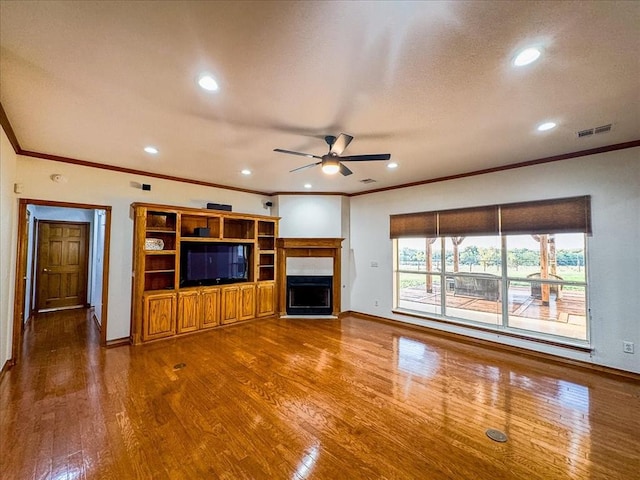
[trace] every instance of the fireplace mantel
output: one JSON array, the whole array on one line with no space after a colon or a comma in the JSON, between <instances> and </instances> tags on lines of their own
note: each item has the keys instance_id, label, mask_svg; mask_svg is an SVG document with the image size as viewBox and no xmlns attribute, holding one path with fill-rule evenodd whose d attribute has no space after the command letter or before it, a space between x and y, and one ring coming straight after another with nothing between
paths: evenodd
<instances>
[{"instance_id":1,"label":"fireplace mantel","mask_svg":"<svg viewBox=\"0 0 640 480\"><path fill-rule=\"evenodd\" d=\"M278 271L279 312L281 316L286 316L286 264L287 257L329 257L333 259L333 281L332 285L333 297L333 315L338 316L341 310L341 245L344 238L278 238L276 242L277 247Z\"/></svg>"}]
</instances>

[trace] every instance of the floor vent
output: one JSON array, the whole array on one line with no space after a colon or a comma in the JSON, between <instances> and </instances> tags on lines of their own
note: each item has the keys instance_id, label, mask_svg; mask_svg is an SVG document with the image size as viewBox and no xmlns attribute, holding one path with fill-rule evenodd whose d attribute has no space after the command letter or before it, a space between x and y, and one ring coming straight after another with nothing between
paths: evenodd
<instances>
[{"instance_id":1,"label":"floor vent","mask_svg":"<svg viewBox=\"0 0 640 480\"><path fill-rule=\"evenodd\" d=\"M612 127L612 124L609 124L601 126L583 130L577 132L577 138L581 138L589 136L596 134L606 133L611 131Z\"/></svg>"}]
</instances>

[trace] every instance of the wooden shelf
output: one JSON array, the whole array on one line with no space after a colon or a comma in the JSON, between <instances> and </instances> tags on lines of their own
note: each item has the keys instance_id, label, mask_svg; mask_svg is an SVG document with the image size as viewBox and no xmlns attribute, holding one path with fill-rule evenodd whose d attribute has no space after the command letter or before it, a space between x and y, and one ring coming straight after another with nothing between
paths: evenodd
<instances>
[{"instance_id":1,"label":"wooden shelf","mask_svg":"<svg viewBox=\"0 0 640 480\"><path fill-rule=\"evenodd\" d=\"M278 231L278 217L244 214L221 211L140 203L132 204L134 222L134 261L131 336L134 344L182 334L236 321L275 315L277 308L276 284L277 260L276 242ZM224 243L248 245L248 282L236 284L180 288L181 276L181 263L180 254L182 242L206 244ZM145 241L151 238L159 238L164 244L164 250L145 250ZM196 233L209 233L205 238Z\"/></svg>"}]
</instances>

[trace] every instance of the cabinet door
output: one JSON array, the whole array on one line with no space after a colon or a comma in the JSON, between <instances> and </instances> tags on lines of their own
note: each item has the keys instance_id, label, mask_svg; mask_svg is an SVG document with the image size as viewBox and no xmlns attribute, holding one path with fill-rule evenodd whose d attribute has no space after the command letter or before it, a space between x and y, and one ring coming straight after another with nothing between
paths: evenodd
<instances>
[{"instance_id":1,"label":"cabinet door","mask_svg":"<svg viewBox=\"0 0 640 480\"><path fill-rule=\"evenodd\" d=\"M238 313L239 320L246 320L255 318L256 306L255 285L244 285L240 286L239 310Z\"/></svg>"},{"instance_id":2,"label":"cabinet door","mask_svg":"<svg viewBox=\"0 0 640 480\"><path fill-rule=\"evenodd\" d=\"M177 333L184 333L194 331L199 328L200 309L199 306L199 294L197 290L178 292L178 308L177 329Z\"/></svg>"},{"instance_id":3,"label":"cabinet door","mask_svg":"<svg viewBox=\"0 0 640 480\"><path fill-rule=\"evenodd\" d=\"M176 319L176 293L161 293L159 294L150 294L144 295L143 306L143 330L142 335L144 341L175 335Z\"/></svg>"},{"instance_id":4,"label":"cabinet door","mask_svg":"<svg viewBox=\"0 0 640 480\"><path fill-rule=\"evenodd\" d=\"M257 286L257 317L262 317L275 314L275 283L271 282L269 283L258 283Z\"/></svg>"},{"instance_id":5,"label":"cabinet door","mask_svg":"<svg viewBox=\"0 0 640 480\"><path fill-rule=\"evenodd\" d=\"M220 324L220 288L207 288L200 291L200 315L201 321L200 328L210 328Z\"/></svg>"},{"instance_id":6,"label":"cabinet door","mask_svg":"<svg viewBox=\"0 0 640 480\"><path fill-rule=\"evenodd\" d=\"M223 287L221 290L221 320L222 324L229 324L238 321L238 307L239 287Z\"/></svg>"}]
</instances>

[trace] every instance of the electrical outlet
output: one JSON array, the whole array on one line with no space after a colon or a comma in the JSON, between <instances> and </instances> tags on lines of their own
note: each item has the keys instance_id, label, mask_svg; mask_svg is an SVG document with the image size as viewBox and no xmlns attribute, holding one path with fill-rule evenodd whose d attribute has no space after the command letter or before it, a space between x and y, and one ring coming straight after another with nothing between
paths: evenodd
<instances>
[{"instance_id":1,"label":"electrical outlet","mask_svg":"<svg viewBox=\"0 0 640 480\"><path fill-rule=\"evenodd\" d=\"M377 261L372 261L371 260L370 265L372 268L376 268L380 266L379 265Z\"/></svg>"},{"instance_id":2,"label":"electrical outlet","mask_svg":"<svg viewBox=\"0 0 640 480\"><path fill-rule=\"evenodd\" d=\"M374 306L377 307L379 306L379 301L377 300L374 301Z\"/></svg>"},{"instance_id":3,"label":"electrical outlet","mask_svg":"<svg viewBox=\"0 0 640 480\"><path fill-rule=\"evenodd\" d=\"M634 343L629 341L623 341L623 352L626 353L633 354L634 352Z\"/></svg>"}]
</instances>

